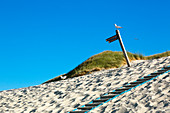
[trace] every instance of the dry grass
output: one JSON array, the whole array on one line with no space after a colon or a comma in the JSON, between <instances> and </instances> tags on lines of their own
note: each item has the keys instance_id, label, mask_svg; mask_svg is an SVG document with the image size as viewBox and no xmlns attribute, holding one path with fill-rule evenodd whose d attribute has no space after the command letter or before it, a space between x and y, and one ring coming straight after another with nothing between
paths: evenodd
<instances>
[{"instance_id":1,"label":"dry grass","mask_svg":"<svg viewBox=\"0 0 170 113\"><path fill-rule=\"evenodd\" d=\"M145 58L149 60L150 59L156 59L164 57L170 56L170 51L166 51L166 52L153 55L149 56L145 56L147 57Z\"/></svg>"},{"instance_id":2,"label":"dry grass","mask_svg":"<svg viewBox=\"0 0 170 113\"><path fill-rule=\"evenodd\" d=\"M86 75L84 74L89 74L95 71L99 71L103 69L116 68L122 67L121 66L126 64L126 62L122 52L105 51L104 52L97 54L91 57L66 74L63 74L68 77L66 78L71 78ZM170 51L168 51L166 52L149 56L144 56L141 54L134 54L129 52L127 53L130 60L130 61L135 60L144 60L155 59L163 57L170 56ZM58 76L43 83L47 83L61 80L60 76Z\"/></svg>"}]
</instances>

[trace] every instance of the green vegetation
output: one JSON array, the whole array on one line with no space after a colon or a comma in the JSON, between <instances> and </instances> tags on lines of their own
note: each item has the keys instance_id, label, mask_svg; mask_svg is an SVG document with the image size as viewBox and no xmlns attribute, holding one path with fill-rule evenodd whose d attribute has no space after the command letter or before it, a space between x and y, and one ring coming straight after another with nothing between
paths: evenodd
<instances>
[{"instance_id":1,"label":"green vegetation","mask_svg":"<svg viewBox=\"0 0 170 113\"><path fill-rule=\"evenodd\" d=\"M124 56L122 52L105 51L103 52L98 54L91 57L85 61L81 64L77 66L77 67L66 74L63 75L68 77L66 78L71 78L80 76L91 73L91 72L98 71L103 70L101 69L117 68L121 67L121 66L126 64L126 62ZM148 56L144 56L141 54L134 54L129 52L127 53L130 60L130 61L135 60L144 60L155 59L163 57L170 56L170 51L168 51L166 52L154 55ZM46 83L57 81L61 80L60 76L63 76L61 75L59 76L58 76L45 82Z\"/></svg>"},{"instance_id":2,"label":"green vegetation","mask_svg":"<svg viewBox=\"0 0 170 113\"><path fill-rule=\"evenodd\" d=\"M165 51L167 52L162 53L149 56L146 56L147 61L148 60L152 59L156 59L164 57L170 56L170 51Z\"/></svg>"}]
</instances>

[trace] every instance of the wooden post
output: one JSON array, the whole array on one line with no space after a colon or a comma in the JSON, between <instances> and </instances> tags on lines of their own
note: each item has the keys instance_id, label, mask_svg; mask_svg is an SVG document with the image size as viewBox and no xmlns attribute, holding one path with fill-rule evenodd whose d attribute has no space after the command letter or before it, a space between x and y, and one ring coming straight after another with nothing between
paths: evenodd
<instances>
[{"instance_id":1,"label":"wooden post","mask_svg":"<svg viewBox=\"0 0 170 113\"><path fill-rule=\"evenodd\" d=\"M121 40L121 36L119 30L116 30L116 35L117 33L118 39L119 41L124 55L128 66L129 68L131 66L130 63L129 59L124 46L123 43L122 38Z\"/></svg>"}]
</instances>

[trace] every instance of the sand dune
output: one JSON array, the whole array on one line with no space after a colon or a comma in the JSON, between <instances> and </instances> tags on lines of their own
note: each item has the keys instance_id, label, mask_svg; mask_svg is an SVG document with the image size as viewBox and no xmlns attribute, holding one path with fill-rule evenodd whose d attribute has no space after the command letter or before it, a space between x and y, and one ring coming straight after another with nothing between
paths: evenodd
<instances>
[{"instance_id":1,"label":"sand dune","mask_svg":"<svg viewBox=\"0 0 170 113\"><path fill-rule=\"evenodd\" d=\"M101 95L108 92L120 87L125 83L134 81L140 77L145 76L157 70L162 68L162 67L170 65L170 57L164 57L164 58L142 61L138 61L132 62L132 66L129 68L125 66L115 69L104 70L83 76L51 83L24 88L12 90L8 90L0 92L0 113L66 113L70 111L79 106L86 104L92 100L97 98ZM138 87L131 91L126 93L103 105L89 112L92 113L151 113L170 113L170 79L169 74L164 74L159 77L145 84Z\"/></svg>"}]
</instances>

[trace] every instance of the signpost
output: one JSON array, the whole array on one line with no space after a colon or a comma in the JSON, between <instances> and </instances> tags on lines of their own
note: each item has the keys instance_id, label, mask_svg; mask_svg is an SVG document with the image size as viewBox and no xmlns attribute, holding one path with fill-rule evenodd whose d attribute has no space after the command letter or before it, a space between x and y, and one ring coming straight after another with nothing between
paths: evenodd
<instances>
[{"instance_id":1,"label":"signpost","mask_svg":"<svg viewBox=\"0 0 170 113\"><path fill-rule=\"evenodd\" d=\"M113 36L105 40L108 41L110 43L118 39L117 35Z\"/></svg>"},{"instance_id":2,"label":"signpost","mask_svg":"<svg viewBox=\"0 0 170 113\"><path fill-rule=\"evenodd\" d=\"M113 36L105 40L108 41L110 43L117 40L118 39L121 47L126 60L128 67L132 66L130 64L130 63L127 53L123 44L123 41L122 41L120 33L118 29L116 31L116 35Z\"/></svg>"}]
</instances>

